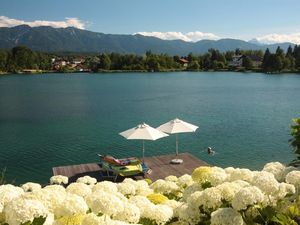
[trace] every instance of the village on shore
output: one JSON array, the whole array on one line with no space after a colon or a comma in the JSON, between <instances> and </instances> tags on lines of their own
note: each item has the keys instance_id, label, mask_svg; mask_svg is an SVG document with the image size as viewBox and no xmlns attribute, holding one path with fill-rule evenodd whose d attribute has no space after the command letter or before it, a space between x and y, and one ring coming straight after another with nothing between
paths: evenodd
<instances>
[{"instance_id":1,"label":"village on shore","mask_svg":"<svg viewBox=\"0 0 300 225\"><path fill-rule=\"evenodd\" d=\"M82 72L86 73L95 72L158 72L193 71L231 71L244 72L249 71L256 72L273 73L300 72L300 46L295 45L293 49L290 45L286 51L278 47L275 53L271 53L267 48L264 53L262 50L241 50L237 49L234 51L221 52L215 49L210 49L205 53L201 55L190 54L183 56L176 55L172 56L165 54L159 54L148 51L143 55L111 53L52 53L36 52L24 46L19 46L15 47L10 50L0 50L0 74L25 73L71 73L73 72L78 73Z\"/></svg>"}]
</instances>

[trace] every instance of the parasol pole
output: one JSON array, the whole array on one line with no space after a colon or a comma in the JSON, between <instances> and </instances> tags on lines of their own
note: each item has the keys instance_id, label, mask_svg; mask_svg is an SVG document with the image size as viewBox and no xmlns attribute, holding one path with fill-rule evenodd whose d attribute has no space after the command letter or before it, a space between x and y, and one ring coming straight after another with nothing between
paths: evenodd
<instances>
[{"instance_id":1,"label":"parasol pole","mask_svg":"<svg viewBox=\"0 0 300 225\"><path fill-rule=\"evenodd\" d=\"M144 145L144 139L142 142L142 160L144 163L144 154L145 150Z\"/></svg>"},{"instance_id":2,"label":"parasol pole","mask_svg":"<svg viewBox=\"0 0 300 225\"><path fill-rule=\"evenodd\" d=\"M178 134L176 134L176 156L178 156Z\"/></svg>"}]
</instances>

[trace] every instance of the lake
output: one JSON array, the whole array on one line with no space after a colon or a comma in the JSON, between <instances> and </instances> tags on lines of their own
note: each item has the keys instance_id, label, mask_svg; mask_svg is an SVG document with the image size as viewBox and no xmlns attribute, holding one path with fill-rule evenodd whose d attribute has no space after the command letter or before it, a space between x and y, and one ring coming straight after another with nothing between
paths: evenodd
<instances>
[{"instance_id":1,"label":"lake","mask_svg":"<svg viewBox=\"0 0 300 225\"><path fill-rule=\"evenodd\" d=\"M0 168L6 168L6 177L9 182L14 179L17 184L32 181L46 184L52 173L52 167L62 165L78 164L98 161L97 153L104 154L111 154L116 157L141 156L141 140L127 140L117 133L133 127L141 122L145 122L154 127L177 117L200 127L195 133L179 134L179 152L189 152L211 164L223 167L234 166L260 170L264 164L270 161L290 162L295 156L288 142L290 138L290 127L292 118L300 117L300 76L296 74L270 75L255 73L211 72L177 72L175 73L126 73L104 74L54 74L32 75L9 75L0 77ZM175 135L166 138L145 142L145 156L175 153ZM207 155L206 148L211 145L217 152L214 156Z\"/></svg>"}]
</instances>

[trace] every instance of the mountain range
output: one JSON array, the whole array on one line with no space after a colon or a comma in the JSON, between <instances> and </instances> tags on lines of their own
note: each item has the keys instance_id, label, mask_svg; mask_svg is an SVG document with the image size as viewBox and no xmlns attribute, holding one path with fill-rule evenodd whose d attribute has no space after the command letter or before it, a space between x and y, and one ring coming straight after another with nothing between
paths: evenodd
<instances>
[{"instance_id":1,"label":"mountain range","mask_svg":"<svg viewBox=\"0 0 300 225\"><path fill-rule=\"evenodd\" d=\"M242 50L264 50L268 47L271 51L275 51L278 46L286 50L293 43L280 43L267 45L251 41L247 42L242 40L234 39L206 40L201 40L197 42L187 42L180 40L163 40L155 37L143 36L138 34L132 35L107 34L83 30L72 27L62 28L55 28L47 26L35 27L31 27L27 25L22 25L14 27L0 27L0 48L7 49L20 45L24 45L36 51L53 52L111 52L126 53L143 54L150 49L154 53L166 53L172 55L186 55L191 52L195 54L200 54L204 53L211 48L217 49L222 52L230 50L234 50L238 48Z\"/></svg>"}]
</instances>

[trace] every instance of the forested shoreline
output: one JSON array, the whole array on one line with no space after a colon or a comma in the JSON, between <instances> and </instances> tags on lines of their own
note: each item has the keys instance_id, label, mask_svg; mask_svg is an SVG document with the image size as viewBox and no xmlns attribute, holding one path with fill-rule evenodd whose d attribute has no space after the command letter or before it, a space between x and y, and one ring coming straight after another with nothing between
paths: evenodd
<instances>
[{"instance_id":1,"label":"forested shoreline","mask_svg":"<svg viewBox=\"0 0 300 225\"><path fill-rule=\"evenodd\" d=\"M210 49L205 54L199 55L195 55L191 53L186 56L180 56L178 55L172 56L165 54L157 54L147 51L144 55L109 53L54 53L36 52L24 46L18 46L8 50L0 50L0 74L15 73L32 73L55 72L113 72L117 71L142 72L184 71L248 71L272 73L293 72L300 72L300 46L295 45L292 49L291 45L286 52L282 49L278 47L275 53L271 53L268 48L264 53L262 50L241 50L237 49L234 51L221 52L215 49Z\"/></svg>"}]
</instances>

